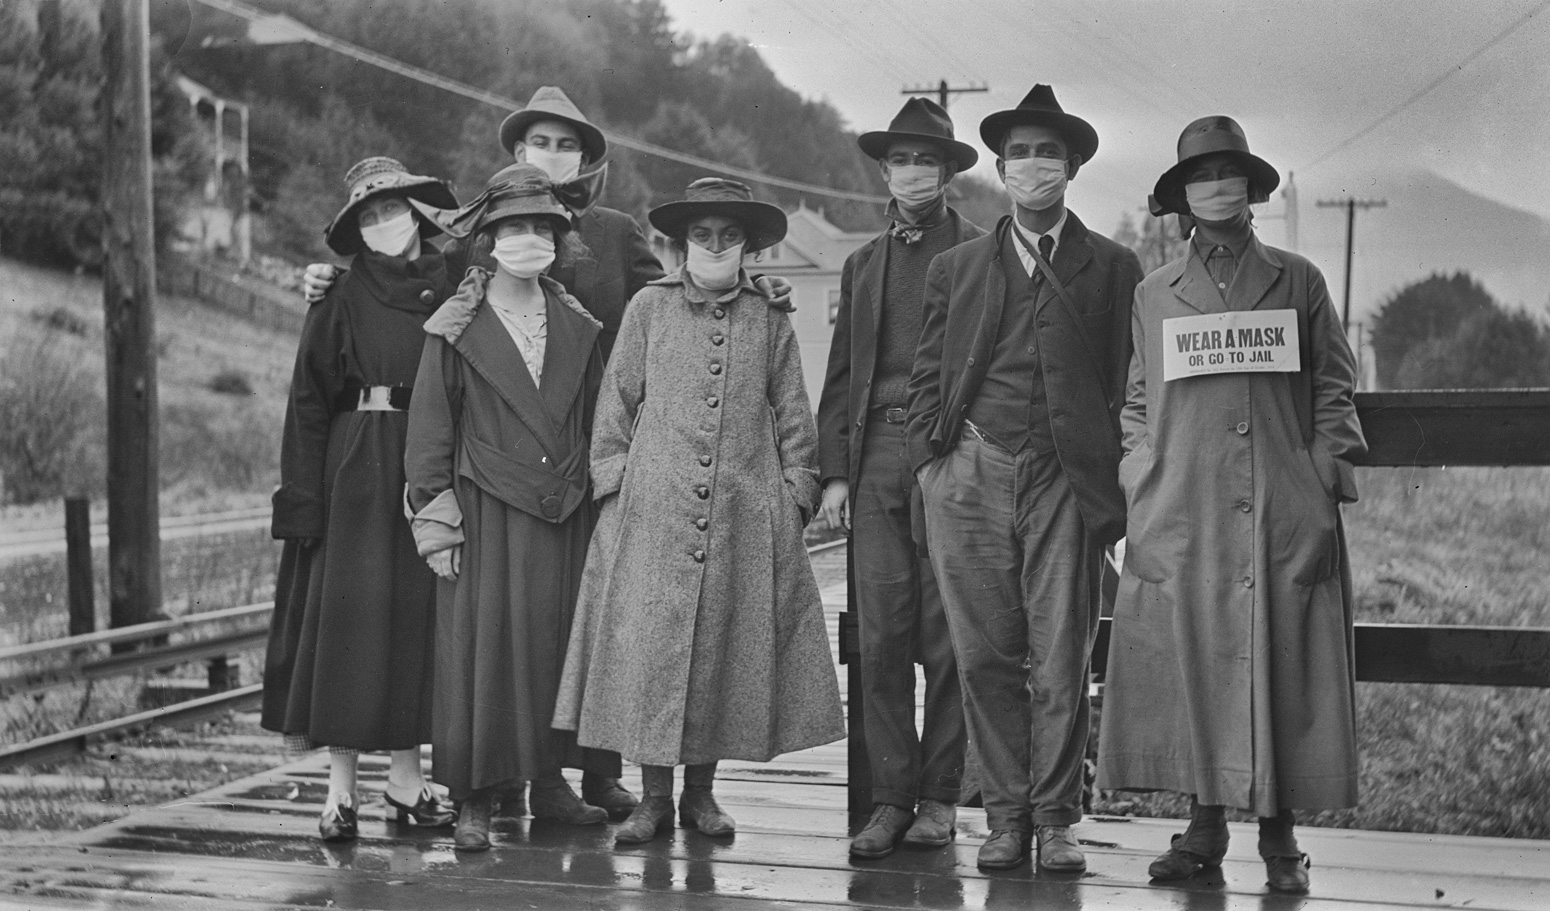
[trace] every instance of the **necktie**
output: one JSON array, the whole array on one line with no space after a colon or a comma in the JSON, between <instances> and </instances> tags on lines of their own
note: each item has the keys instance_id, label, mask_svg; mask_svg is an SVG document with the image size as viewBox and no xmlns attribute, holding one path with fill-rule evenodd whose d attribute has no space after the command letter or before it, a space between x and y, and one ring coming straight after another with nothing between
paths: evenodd
<instances>
[{"instance_id":1,"label":"necktie","mask_svg":"<svg viewBox=\"0 0 1550 911\"><path fill-rule=\"evenodd\" d=\"M1052 259L1055 244L1053 238L1047 234L1040 236L1038 243L1039 252L1048 262Z\"/></svg>"}]
</instances>

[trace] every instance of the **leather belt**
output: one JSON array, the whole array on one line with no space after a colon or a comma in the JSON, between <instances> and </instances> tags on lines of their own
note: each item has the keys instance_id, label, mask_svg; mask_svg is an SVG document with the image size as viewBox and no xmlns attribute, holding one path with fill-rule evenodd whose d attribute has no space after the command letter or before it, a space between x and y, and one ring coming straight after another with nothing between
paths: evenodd
<instances>
[{"instance_id":1,"label":"leather belt","mask_svg":"<svg viewBox=\"0 0 1550 911\"><path fill-rule=\"evenodd\" d=\"M875 418L879 418L886 423L893 424L904 423L907 418L907 409L899 406L881 406L873 408L870 412Z\"/></svg>"},{"instance_id":2,"label":"leather belt","mask_svg":"<svg viewBox=\"0 0 1550 911\"><path fill-rule=\"evenodd\" d=\"M412 386L369 386L347 388L341 392L335 402L335 412L357 411L407 411L412 395Z\"/></svg>"}]
</instances>

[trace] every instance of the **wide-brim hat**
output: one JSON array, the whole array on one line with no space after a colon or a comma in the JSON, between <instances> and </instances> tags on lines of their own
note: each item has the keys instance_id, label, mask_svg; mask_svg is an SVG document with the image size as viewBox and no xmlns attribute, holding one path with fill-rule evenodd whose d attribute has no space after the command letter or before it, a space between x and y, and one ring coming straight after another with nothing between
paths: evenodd
<instances>
[{"instance_id":1,"label":"wide-brim hat","mask_svg":"<svg viewBox=\"0 0 1550 911\"><path fill-rule=\"evenodd\" d=\"M686 190L685 198L658 206L647 213L650 223L669 238L684 238L688 222L698 217L717 215L734 219L742 225L746 236L745 254L770 247L784 238L787 230L787 218L783 210L772 204L753 200L751 190L746 184L723 178L707 177L693 181Z\"/></svg>"},{"instance_id":2,"label":"wide-brim hat","mask_svg":"<svg viewBox=\"0 0 1550 911\"><path fill-rule=\"evenodd\" d=\"M404 197L412 204L417 202L428 208L438 210L457 209L458 202L448 183L438 178L410 174L402 163L389 157L378 156L364 159L349 169L344 181L349 190L348 200L325 230L325 240L330 249L341 255L354 255L363 248L356 212L358 207L371 198L390 194ZM443 232L432 213L415 206L422 216L417 220L421 237L427 239Z\"/></svg>"},{"instance_id":3,"label":"wide-brim hat","mask_svg":"<svg viewBox=\"0 0 1550 911\"><path fill-rule=\"evenodd\" d=\"M980 122L980 136L985 145L1000 158L1004 136L1012 127L1020 125L1034 125L1047 126L1056 130L1065 138L1069 154L1080 154L1084 163L1092 160L1100 143L1094 127L1080 117L1064 112L1049 85L1036 84L1015 108L994 112Z\"/></svg>"},{"instance_id":4,"label":"wide-brim hat","mask_svg":"<svg viewBox=\"0 0 1550 911\"><path fill-rule=\"evenodd\" d=\"M1214 154L1226 154L1237 160L1248 173L1252 201L1267 197L1279 184L1279 175L1275 168L1263 159L1250 152L1245 133L1233 118L1223 115L1214 115L1195 120L1182 131L1177 144L1177 162L1158 179L1152 195L1161 213L1190 214L1184 188L1190 167L1202 157Z\"/></svg>"},{"instance_id":5,"label":"wide-brim hat","mask_svg":"<svg viewBox=\"0 0 1550 911\"><path fill-rule=\"evenodd\" d=\"M858 145L868 156L880 160L888 154L889 147L895 142L903 140L928 142L943 147L947 152L948 157L957 162L959 172L968 170L978 161L978 152L971 146L955 139L952 121L940 105L926 98L915 97L908 100L891 122L887 130L866 132L857 138Z\"/></svg>"},{"instance_id":6,"label":"wide-brim hat","mask_svg":"<svg viewBox=\"0 0 1550 911\"><path fill-rule=\"evenodd\" d=\"M499 129L500 141L508 153L513 153L515 144L524 139L527 129L534 123L546 120L562 121L576 128L581 137L582 151L590 163L596 164L602 161L607 151L607 143L602 131L588 120L560 88L552 86L543 86L536 90L526 107L509 115L502 123Z\"/></svg>"},{"instance_id":7,"label":"wide-brim hat","mask_svg":"<svg viewBox=\"0 0 1550 911\"><path fill-rule=\"evenodd\" d=\"M542 168L526 163L517 163L503 168L491 177L480 194L460 209L452 219L448 231L456 236L464 237L477 232L503 219L518 216L544 216L550 219L557 233L563 233L572 229L570 212L555 195L554 185Z\"/></svg>"}]
</instances>

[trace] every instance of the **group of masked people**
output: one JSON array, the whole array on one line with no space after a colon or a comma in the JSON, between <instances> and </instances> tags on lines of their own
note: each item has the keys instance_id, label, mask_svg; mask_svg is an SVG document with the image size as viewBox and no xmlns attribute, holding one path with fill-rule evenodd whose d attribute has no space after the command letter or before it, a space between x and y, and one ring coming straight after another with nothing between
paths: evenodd
<instances>
[{"instance_id":1,"label":"group of masked people","mask_svg":"<svg viewBox=\"0 0 1550 911\"><path fill-rule=\"evenodd\" d=\"M849 845L857 861L950 844L972 751L990 834L977 853L980 868L1087 869L1077 838L1090 724L1088 682L1106 548L1126 537L1108 666L1096 786L1190 795L1190 825L1149 868L1154 880L1182 880L1220 865L1228 847L1227 808L1253 814L1272 891L1305 893L1309 865L1294 836L1295 811L1350 807L1356 799L1351 597L1338 505L1357 498L1352 463L1366 451L1353 404L1354 360L1316 267L1255 237L1250 203L1265 202L1279 180L1229 116L1189 123L1152 195L1152 209L1194 227L1184 255L1144 278L1135 253L1089 229L1065 205L1066 186L1098 151L1098 132L1042 86L980 124L1012 208L988 233L946 204L950 181L979 158L933 101L911 98L888 127L858 138L889 186L888 228L848 257L815 426L790 322L788 283L750 278L744 259L784 237L785 215L733 181L703 178L649 219L686 257L668 277L630 216L596 205L607 141L558 89L544 88L499 131L515 161L460 207L445 184L380 157L357 164L327 242L351 267L310 273L326 293L307 315L287 414L273 532L284 544L267 668L264 723L302 748L330 748L330 786L319 828L325 840L355 837L357 751L392 751L385 800L401 821L455 826L457 848L487 849L491 815L524 813L583 826L618 819L617 843L643 843L679 822L719 836L736 828L711 792L718 759L766 759L844 736L835 679L802 529L816 513L851 533L873 812ZM1291 328L1291 357L1268 369L1179 370L1167 351L1189 319L1270 319ZM639 798L619 784L622 758L643 766ZM422 777L420 747L428 741L441 793ZM916 664L925 674L924 724L916 730ZM562 769L583 770L577 796Z\"/></svg>"}]
</instances>

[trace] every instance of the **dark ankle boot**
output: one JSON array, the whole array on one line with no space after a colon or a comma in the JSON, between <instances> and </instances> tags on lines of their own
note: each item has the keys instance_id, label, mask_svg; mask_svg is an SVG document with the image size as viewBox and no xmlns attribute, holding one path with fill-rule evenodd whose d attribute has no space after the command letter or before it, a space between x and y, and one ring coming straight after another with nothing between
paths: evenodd
<instances>
[{"instance_id":1,"label":"dark ankle boot","mask_svg":"<svg viewBox=\"0 0 1550 911\"><path fill-rule=\"evenodd\" d=\"M1312 865L1307 856L1300 851L1294 834L1295 812L1283 809L1276 817L1260 817L1258 849L1267 866L1267 885L1272 892L1299 895L1307 893L1310 882L1308 870Z\"/></svg>"},{"instance_id":2,"label":"dark ankle boot","mask_svg":"<svg viewBox=\"0 0 1550 911\"><path fill-rule=\"evenodd\" d=\"M489 834L494 800L493 791L487 789L473 792L463 803L460 809L454 835L454 846L457 851L471 852L488 850L491 845Z\"/></svg>"},{"instance_id":3,"label":"dark ankle boot","mask_svg":"<svg viewBox=\"0 0 1550 911\"><path fill-rule=\"evenodd\" d=\"M1147 872L1154 880L1167 881L1186 879L1205 868L1220 866L1228 846L1229 834L1222 806L1202 806L1192 801L1192 819L1184 834L1173 836L1170 849L1153 861Z\"/></svg>"},{"instance_id":4,"label":"dark ankle boot","mask_svg":"<svg viewBox=\"0 0 1550 911\"><path fill-rule=\"evenodd\" d=\"M622 845L630 845L648 842L657 836L672 830L673 801L670 796L654 796L648 795L640 800L625 822L615 832L615 843Z\"/></svg>"},{"instance_id":5,"label":"dark ankle boot","mask_svg":"<svg viewBox=\"0 0 1550 911\"><path fill-rule=\"evenodd\" d=\"M585 803L605 810L611 820L618 821L626 819L638 805L638 799L620 783L619 779L584 773L582 781L581 796Z\"/></svg>"},{"instance_id":6,"label":"dark ankle boot","mask_svg":"<svg viewBox=\"0 0 1550 911\"><path fill-rule=\"evenodd\" d=\"M735 833L735 821L720 808L712 793L716 763L686 766L684 777L685 788L679 803L680 823L686 827L698 828L705 835L716 837L730 836Z\"/></svg>"}]
</instances>

